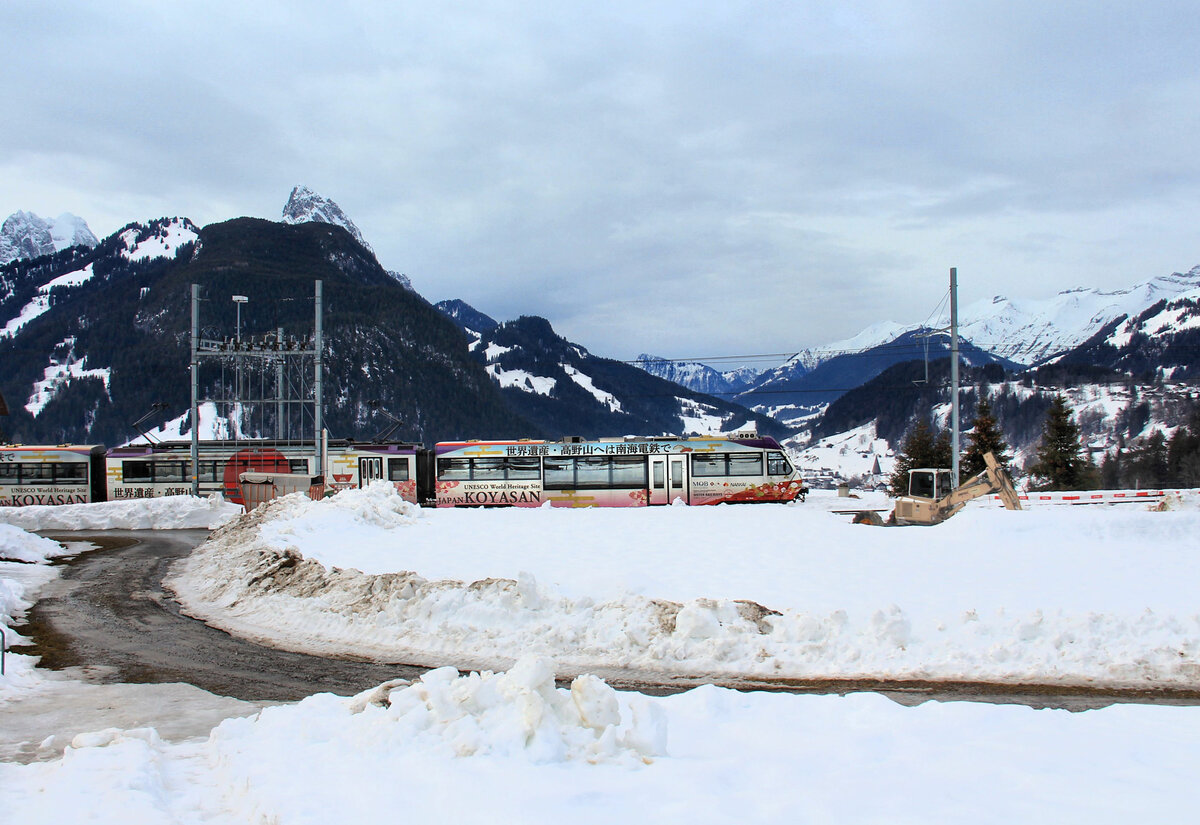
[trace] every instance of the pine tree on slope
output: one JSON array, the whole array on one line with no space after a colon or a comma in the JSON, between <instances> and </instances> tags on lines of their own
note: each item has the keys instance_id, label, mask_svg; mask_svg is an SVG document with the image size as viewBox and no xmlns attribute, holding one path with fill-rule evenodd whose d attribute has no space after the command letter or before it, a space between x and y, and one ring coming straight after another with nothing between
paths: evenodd
<instances>
[{"instance_id":1,"label":"pine tree on slope","mask_svg":"<svg viewBox=\"0 0 1200 825\"><path fill-rule=\"evenodd\" d=\"M960 463L960 475L962 479L968 479L977 475L986 469L984 455L990 450L1003 470L1011 475L1010 467L1011 457L1008 453L1009 446L1004 439L987 399L981 397L977 406L973 430L967 435L970 443L962 455Z\"/></svg>"},{"instance_id":2,"label":"pine tree on slope","mask_svg":"<svg viewBox=\"0 0 1200 825\"><path fill-rule=\"evenodd\" d=\"M896 467L889 480L890 495L895 496L906 495L908 491L909 470L920 468L950 468L950 438L948 432L942 431L935 437L928 421L922 418L913 425L906 436L897 459Z\"/></svg>"},{"instance_id":3,"label":"pine tree on slope","mask_svg":"<svg viewBox=\"0 0 1200 825\"><path fill-rule=\"evenodd\" d=\"M1040 443L1037 449L1037 460L1029 469L1030 475L1036 479L1034 489L1049 491L1091 489L1096 483L1096 471L1094 465L1083 456L1079 429L1063 395L1056 395L1047 414Z\"/></svg>"}]
</instances>

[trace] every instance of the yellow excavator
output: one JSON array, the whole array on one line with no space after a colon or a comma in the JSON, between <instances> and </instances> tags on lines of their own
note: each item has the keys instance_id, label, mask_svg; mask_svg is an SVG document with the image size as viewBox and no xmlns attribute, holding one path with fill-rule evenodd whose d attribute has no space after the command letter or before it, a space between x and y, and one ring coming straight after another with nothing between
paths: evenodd
<instances>
[{"instance_id":1,"label":"yellow excavator","mask_svg":"<svg viewBox=\"0 0 1200 825\"><path fill-rule=\"evenodd\" d=\"M992 452L984 453L985 470L957 487L952 487L951 470L922 468L909 470L909 495L897 497L893 512L885 522L874 509L857 511L853 522L877 525L933 525L943 522L963 508L969 500L991 494L998 494L1008 510L1022 510L1020 500L1007 473L999 465Z\"/></svg>"}]
</instances>

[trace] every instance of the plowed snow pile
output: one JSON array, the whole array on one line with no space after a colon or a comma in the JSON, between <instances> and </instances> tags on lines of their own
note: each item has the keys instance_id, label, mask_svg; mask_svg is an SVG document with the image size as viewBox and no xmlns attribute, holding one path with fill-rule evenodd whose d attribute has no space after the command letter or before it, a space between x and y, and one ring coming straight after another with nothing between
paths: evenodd
<instances>
[{"instance_id":1,"label":"plowed snow pile","mask_svg":"<svg viewBox=\"0 0 1200 825\"><path fill-rule=\"evenodd\" d=\"M190 613L222 628L291 649L424 664L500 670L529 651L550 657L561 673L631 669L659 674L772 678L889 678L1144 687L1200 685L1200 618L1192 584L1200 578L1200 561L1192 550L1200 516L1193 508L1166 512L1096 507L1016 512L972 509L935 528L872 529L803 505L615 510L517 510L423 511L401 500L386 482L316 503L298 495L277 501L220 530L179 568L171 583Z\"/></svg>"},{"instance_id":2,"label":"plowed snow pile","mask_svg":"<svg viewBox=\"0 0 1200 825\"><path fill-rule=\"evenodd\" d=\"M0 521L27 530L63 530L67 531L124 529L133 530L158 529L216 528L243 513L242 506L225 501L219 494L206 498L187 496L171 496L156 498L69 505L33 505L20 507L0 508Z\"/></svg>"}]
</instances>

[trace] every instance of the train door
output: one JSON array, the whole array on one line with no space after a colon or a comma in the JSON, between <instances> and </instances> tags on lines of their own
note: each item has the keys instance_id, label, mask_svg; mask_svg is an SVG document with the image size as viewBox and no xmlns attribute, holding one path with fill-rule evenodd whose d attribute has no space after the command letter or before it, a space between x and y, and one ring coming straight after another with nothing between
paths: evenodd
<instances>
[{"instance_id":1,"label":"train door","mask_svg":"<svg viewBox=\"0 0 1200 825\"><path fill-rule=\"evenodd\" d=\"M689 503L686 455L649 455L650 486L649 505L663 505L672 503L676 498L682 499L685 503Z\"/></svg>"},{"instance_id":2,"label":"train door","mask_svg":"<svg viewBox=\"0 0 1200 825\"><path fill-rule=\"evenodd\" d=\"M372 481L384 478L383 467L383 459L381 456L359 457L359 487L365 487Z\"/></svg>"}]
</instances>

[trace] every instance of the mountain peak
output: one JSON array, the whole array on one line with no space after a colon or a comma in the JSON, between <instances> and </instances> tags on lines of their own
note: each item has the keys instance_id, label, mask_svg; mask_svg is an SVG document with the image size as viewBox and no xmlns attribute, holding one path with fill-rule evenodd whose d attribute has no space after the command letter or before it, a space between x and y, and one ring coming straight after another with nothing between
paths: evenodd
<instances>
[{"instance_id":1,"label":"mountain peak","mask_svg":"<svg viewBox=\"0 0 1200 825\"><path fill-rule=\"evenodd\" d=\"M304 185L297 185L292 191L282 213L282 222L289 224L298 224L310 222L326 223L343 227L362 245L373 252L358 228L353 222L334 201L316 193Z\"/></svg>"},{"instance_id":2,"label":"mountain peak","mask_svg":"<svg viewBox=\"0 0 1200 825\"><path fill-rule=\"evenodd\" d=\"M83 219L66 212L54 219L44 219L32 212L18 211L9 216L0 227L0 265L19 259L30 259L50 254L76 245L97 246L98 240Z\"/></svg>"}]
</instances>

